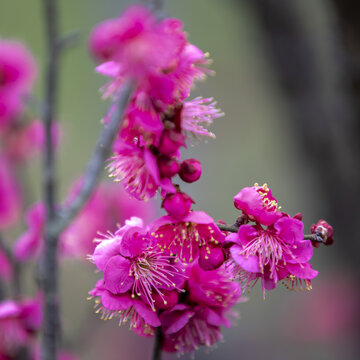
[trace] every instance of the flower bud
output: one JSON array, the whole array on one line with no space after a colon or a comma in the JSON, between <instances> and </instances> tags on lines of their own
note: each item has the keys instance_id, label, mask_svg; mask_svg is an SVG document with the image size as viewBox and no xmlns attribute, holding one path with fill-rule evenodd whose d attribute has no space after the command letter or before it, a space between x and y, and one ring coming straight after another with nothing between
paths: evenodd
<instances>
[{"instance_id":1,"label":"flower bud","mask_svg":"<svg viewBox=\"0 0 360 360\"><path fill-rule=\"evenodd\" d=\"M311 233L314 234L323 240L324 245L332 245L334 242L334 237L333 239L334 231L332 227L332 226L328 224L325 220L319 220L317 224L313 224L311 227ZM319 247L321 243L317 242L312 243L314 247Z\"/></svg>"},{"instance_id":2,"label":"flower bud","mask_svg":"<svg viewBox=\"0 0 360 360\"><path fill-rule=\"evenodd\" d=\"M185 217L190 211L193 201L190 196L185 193L181 192L176 192L178 193L171 194L167 194L163 202L162 206L167 212L170 216L174 218L181 219Z\"/></svg>"},{"instance_id":3,"label":"flower bud","mask_svg":"<svg viewBox=\"0 0 360 360\"><path fill-rule=\"evenodd\" d=\"M162 155L158 158L157 162L160 174L162 178L171 178L177 174L179 170L180 167L176 159L166 156Z\"/></svg>"},{"instance_id":4,"label":"flower bud","mask_svg":"<svg viewBox=\"0 0 360 360\"><path fill-rule=\"evenodd\" d=\"M180 166L179 177L184 181L190 183L197 181L200 177L202 172L201 163L196 159L187 159L182 162Z\"/></svg>"},{"instance_id":5,"label":"flower bud","mask_svg":"<svg viewBox=\"0 0 360 360\"><path fill-rule=\"evenodd\" d=\"M162 136L158 150L159 150L159 152L166 155L170 155L174 154L178 150L180 146L184 146L185 144L184 138L182 134L172 129L168 129L170 130L164 130Z\"/></svg>"}]
</instances>

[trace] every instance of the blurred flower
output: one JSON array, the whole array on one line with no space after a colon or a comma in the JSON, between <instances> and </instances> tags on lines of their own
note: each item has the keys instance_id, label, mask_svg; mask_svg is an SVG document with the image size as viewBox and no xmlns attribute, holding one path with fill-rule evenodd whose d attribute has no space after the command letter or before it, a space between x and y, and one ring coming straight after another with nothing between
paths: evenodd
<instances>
[{"instance_id":1,"label":"blurred flower","mask_svg":"<svg viewBox=\"0 0 360 360\"><path fill-rule=\"evenodd\" d=\"M33 83L36 73L36 68L34 60L28 49L22 44L18 42L5 40L0 40L0 133L12 122L13 118L19 114L23 106L23 98L29 91Z\"/></svg>"},{"instance_id":2,"label":"blurred flower","mask_svg":"<svg viewBox=\"0 0 360 360\"><path fill-rule=\"evenodd\" d=\"M6 253L0 248L0 281L9 281L12 277L13 273L11 264Z\"/></svg>"},{"instance_id":3,"label":"blurred flower","mask_svg":"<svg viewBox=\"0 0 360 360\"><path fill-rule=\"evenodd\" d=\"M9 161L5 156L0 154L0 220L0 230L8 227L14 224L18 220L20 213L22 205L22 199L20 187L17 180L12 171Z\"/></svg>"},{"instance_id":4,"label":"blurred flower","mask_svg":"<svg viewBox=\"0 0 360 360\"><path fill-rule=\"evenodd\" d=\"M9 356L15 354L19 347L25 346L29 340L33 338L33 337L40 328L42 317L40 301L38 297L33 299L28 299L20 301L8 300L0 302L0 353Z\"/></svg>"}]
</instances>

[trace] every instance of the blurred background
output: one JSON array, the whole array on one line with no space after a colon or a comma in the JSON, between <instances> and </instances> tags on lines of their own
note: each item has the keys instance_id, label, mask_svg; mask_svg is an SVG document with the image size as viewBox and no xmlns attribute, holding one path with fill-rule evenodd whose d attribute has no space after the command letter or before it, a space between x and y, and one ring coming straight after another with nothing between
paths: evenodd
<instances>
[{"instance_id":1,"label":"blurred background","mask_svg":"<svg viewBox=\"0 0 360 360\"><path fill-rule=\"evenodd\" d=\"M214 97L225 114L225 118L217 119L212 128L218 138L190 149L184 155L198 158L203 164L203 175L199 182L184 189L196 200L196 208L208 212L212 217L232 223L238 215L231 198L243 187L259 183L268 183L283 209L290 214L303 213L306 233L319 218L327 219L335 229L335 245L314 250L313 267L319 271L319 276L313 282L313 291L300 293L290 292L280 286L263 300L258 285L248 295L249 301L236 307L241 316L234 328L224 331L224 342L207 355L202 349L196 353L196 359L253 359L286 360L290 359L351 360L360 358L359 226L360 174L359 168L360 96L360 27L357 15L360 6L348 0L226 0L164 0L167 15L181 19L192 43L210 53L216 75L197 85L191 96ZM81 40L62 58L59 109L59 119L63 130L63 141L59 148L57 169L60 200L64 199L73 180L82 173L89 158L100 129L100 121L110 104L101 100L98 90L107 80L94 72L94 65L87 48L87 39L90 31L96 23L120 13L131 1L61 0L60 5L61 33L79 32ZM150 359L153 339L139 338L125 327L119 328L116 321L102 322L93 311L92 304L85 300L96 279L93 267L86 262L66 261L61 269L61 289L63 325L62 344L82 358L89 360ZM41 2L37 0L2 0L0 4L0 37L23 40L35 55L39 65L39 74L35 94L40 100L42 92L44 53L44 40ZM26 173L30 204L41 197L41 161L36 159ZM33 294L34 282L30 271L26 273L25 288Z\"/></svg>"}]
</instances>

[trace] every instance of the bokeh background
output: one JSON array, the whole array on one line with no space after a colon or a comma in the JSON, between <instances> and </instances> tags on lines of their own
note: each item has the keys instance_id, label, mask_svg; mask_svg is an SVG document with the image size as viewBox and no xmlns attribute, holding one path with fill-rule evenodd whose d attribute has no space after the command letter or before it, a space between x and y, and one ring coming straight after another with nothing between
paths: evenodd
<instances>
[{"instance_id":1,"label":"bokeh background","mask_svg":"<svg viewBox=\"0 0 360 360\"><path fill-rule=\"evenodd\" d=\"M197 351L196 359L277 359L355 360L360 358L359 298L359 192L360 48L359 43L360 33L356 15L357 5L348 0L226 0L164 0L167 15L182 19L191 42L210 53L216 75L197 85L191 96L214 96L226 116L215 121L212 129L218 138L189 149L187 153L202 160L203 174L199 182L184 189L197 201L196 208L206 211L216 219L233 222L238 214L232 203L232 198L241 188L257 182L269 184L284 210L292 214L302 211L306 230L320 218L328 219L335 228L335 243L332 247L315 249L312 264L320 273L311 292L292 293L280 286L263 300L258 286L248 295L249 301L236 307L241 316L235 327L224 331L224 342L211 352ZM62 126L63 140L58 153L57 173L60 199L65 197L74 178L81 174L88 160L100 129L100 122L109 104L101 100L98 90L106 80L93 72L95 64L88 53L87 40L90 30L96 23L118 14L131 2L116 0L60 0L61 29L63 33L79 32L79 42L67 51L61 62L59 112L58 119ZM114 321L104 322L98 319L86 297L96 278L93 267L85 262L68 261L63 264L61 272L61 290L63 326L62 344L83 359L91 360L150 359L153 340L138 337ZM23 40L34 53L39 65L39 75L34 95L40 100L42 95L44 40L41 2L37 0L0 0L0 37ZM41 160L34 160L26 174L30 203L41 197ZM25 275L24 285L30 294L34 289L33 273L30 268ZM31 111L36 113L36 100Z\"/></svg>"}]
</instances>

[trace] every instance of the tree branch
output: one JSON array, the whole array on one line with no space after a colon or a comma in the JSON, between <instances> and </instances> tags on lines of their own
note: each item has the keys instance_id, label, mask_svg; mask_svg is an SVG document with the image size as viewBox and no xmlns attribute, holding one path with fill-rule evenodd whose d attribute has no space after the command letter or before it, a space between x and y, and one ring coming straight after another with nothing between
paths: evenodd
<instances>
[{"instance_id":1,"label":"tree branch","mask_svg":"<svg viewBox=\"0 0 360 360\"><path fill-rule=\"evenodd\" d=\"M56 115L57 88L58 80L58 61L60 48L58 45L58 23L57 0L43 0L43 6L47 47L47 58L45 82L44 107L43 119L45 130L45 139L46 139L43 170L44 182L44 199L46 210L45 239L45 244L44 251L40 260L40 270L41 284L44 294L44 299L42 339L42 347L41 356L42 360L56 360L56 352L58 332L58 299L57 292L58 268L56 254L57 250L58 238L51 230L52 225L56 219L55 196L56 191L55 178L55 163L53 147L52 130L52 122Z\"/></svg>"},{"instance_id":2,"label":"tree branch","mask_svg":"<svg viewBox=\"0 0 360 360\"><path fill-rule=\"evenodd\" d=\"M111 151L111 147L116 135L127 104L129 100L133 87L131 83L124 86L122 94L116 104L115 110L111 116L109 123L104 125L97 142L94 152L83 177L83 182L79 192L73 201L59 212L57 219L52 229L54 234L58 236L71 222L79 212L91 195L99 179L105 161Z\"/></svg>"},{"instance_id":3,"label":"tree branch","mask_svg":"<svg viewBox=\"0 0 360 360\"><path fill-rule=\"evenodd\" d=\"M217 225L220 230L223 231L231 232L235 233L238 232L239 228L239 226L235 225L230 225L222 224L218 223ZM315 234L306 234L308 235L304 235L304 240L310 240L314 242L322 243L326 242L321 237Z\"/></svg>"},{"instance_id":4,"label":"tree branch","mask_svg":"<svg viewBox=\"0 0 360 360\"><path fill-rule=\"evenodd\" d=\"M162 343L163 339L162 330L161 332L161 327L157 327L156 329L154 347L153 349L152 360L161 360L162 355L161 348Z\"/></svg>"}]
</instances>

